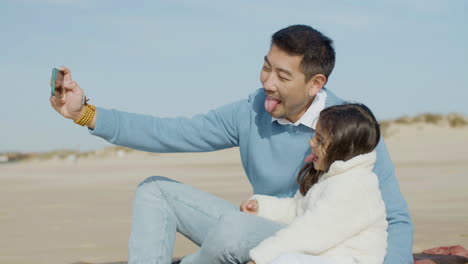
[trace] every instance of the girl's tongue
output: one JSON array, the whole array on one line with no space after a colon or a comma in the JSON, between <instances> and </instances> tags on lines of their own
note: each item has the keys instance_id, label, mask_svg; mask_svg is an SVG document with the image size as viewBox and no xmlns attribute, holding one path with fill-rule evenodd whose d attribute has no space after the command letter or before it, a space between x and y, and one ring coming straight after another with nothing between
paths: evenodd
<instances>
[{"instance_id":1,"label":"girl's tongue","mask_svg":"<svg viewBox=\"0 0 468 264\"><path fill-rule=\"evenodd\" d=\"M305 159L304 160L305 163L313 162L317 162L318 160L318 156L312 153L308 155L307 155Z\"/></svg>"},{"instance_id":2,"label":"girl's tongue","mask_svg":"<svg viewBox=\"0 0 468 264\"><path fill-rule=\"evenodd\" d=\"M265 108L268 113L271 113L278 104L282 102L281 101L268 96L267 96L265 100Z\"/></svg>"}]
</instances>

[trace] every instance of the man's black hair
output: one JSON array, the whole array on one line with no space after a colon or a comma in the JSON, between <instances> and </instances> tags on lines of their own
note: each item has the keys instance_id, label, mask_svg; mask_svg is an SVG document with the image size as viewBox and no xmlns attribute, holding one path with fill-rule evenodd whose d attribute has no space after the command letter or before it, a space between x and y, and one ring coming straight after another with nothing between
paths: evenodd
<instances>
[{"instance_id":1,"label":"man's black hair","mask_svg":"<svg viewBox=\"0 0 468 264\"><path fill-rule=\"evenodd\" d=\"M323 74L328 79L334 67L335 61L335 53L332 40L315 29L309 26L303 25L293 25L277 31L273 36L271 44L276 46L280 49L291 55L299 55L303 56L300 66L301 70L305 75L305 81L308 81L317 74Z\"/></svg>"}]
</instances>

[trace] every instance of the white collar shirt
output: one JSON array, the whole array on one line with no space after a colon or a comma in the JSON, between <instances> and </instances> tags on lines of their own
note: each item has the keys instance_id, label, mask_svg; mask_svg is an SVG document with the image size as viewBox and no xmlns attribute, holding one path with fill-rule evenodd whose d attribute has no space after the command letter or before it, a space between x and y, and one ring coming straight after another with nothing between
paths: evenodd
<instances>
[{"instance_id":1,"label":"white collar shirt","mask_svg":"<svg viewBox=\"0 0 468 264\"><path fill-rule=\"evenodd\" d=\"M278 118L272 117L272 122L277 121L279 124L284 125L293 124L291 125L297 126L301 124L315 130L316 126L319 116L320 112L325 108L326 98L327 98L327 94L325 90L321 89L316 95L312 103L307 110L295 123L291 123L290 121L285 118Z\"/></svg>"}]
</instances>

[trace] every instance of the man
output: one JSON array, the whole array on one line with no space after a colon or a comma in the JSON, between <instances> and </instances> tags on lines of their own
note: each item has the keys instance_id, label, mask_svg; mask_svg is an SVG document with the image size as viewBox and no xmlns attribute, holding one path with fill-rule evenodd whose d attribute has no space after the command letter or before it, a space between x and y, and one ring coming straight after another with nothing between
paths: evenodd
<instances>
[{"instance_id":1,"label":"man","mask_svg":"<svg viewBox=\"0 0 468 264\"><path fill-rule=\"evenodd\" d=\"M285 197L292 196L297 190L296 176L304 164L304 159L309 151L308 141L314 134L319 112L326 107L345 102L324 87L334 67L335 55L331 40L313 28L301 24L282 29L273 35L270 52L265 56L261 77L263 88L256 91L245 100L233 103L192 118L161 118L83 106L81 102L83 92L76 82L72 81L70 71L64 66L66 95L63 99L51 98L51 104L62 115L90 128L90 133L103 138L114 144L146 151L161 152L195 152L210 151L239 146L243 166L255 193ZM185 257L181 263L244 263L250 260L248 251L275 228L259 225L253 216L239 212L239 206L165 177L150 177L139 185L135 195L132 228L129 244L129 263L170 263L176 231L180 232L202 248L199 252ZM412 240L413 228L406 203L400 192L393 166L382 139L377 149L377 160L374 171L378 176L382 195L385 202L389 226L388 247L385 264L412 263Z\"/></svg>"}]
</instances>

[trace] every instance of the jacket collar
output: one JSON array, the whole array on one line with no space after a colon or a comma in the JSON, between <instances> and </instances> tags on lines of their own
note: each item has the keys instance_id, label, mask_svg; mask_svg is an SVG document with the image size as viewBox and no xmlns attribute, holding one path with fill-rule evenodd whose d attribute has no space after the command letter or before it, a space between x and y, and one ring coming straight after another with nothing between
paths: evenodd
<instances>
[{"instance_id":1,"label":"jacket collar","mask_svg":"<svg viewBox=\"0 0 468 264\"><path fill-rule=\"evenodd\" d=\"M372 152L356 156L347 161L343 161L339 160L332 163L327 173L320 177L320 181L324 180L329 177L343 173L354 168L368 168L372 171L376 158L376 151L372 151Z\"/></svg>"}]
</instances>

